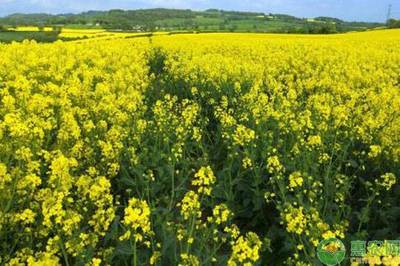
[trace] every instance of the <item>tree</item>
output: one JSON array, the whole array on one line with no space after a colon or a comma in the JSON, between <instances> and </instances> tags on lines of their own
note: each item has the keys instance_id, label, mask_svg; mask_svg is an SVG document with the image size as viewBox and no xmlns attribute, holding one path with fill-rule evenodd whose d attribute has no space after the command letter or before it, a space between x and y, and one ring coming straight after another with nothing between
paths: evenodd
<instances>
[{"instance_id":1,"label":"tree","mask_svg":"<svg viewBox=\"0 0 400 266\"><path fill-rule=\"evenodd\" d=\"M330 23L326 23L325 25L320 28L320 32L318 33L324 34L328 34L337 33L336 26L335 24Z\"/></svg>"},{"instance_id":2,"label":"tree","mask_svg":"<svg viewBox=\"0 0 400 266\"><path fill-rule=\"evenodd\" d=\"M229 27L229 31L232 32L236 31L238 28L239 27L235 24L234 24Z\"/></svg>"},{"instance_id":3,"label":"tree","mask_svg":"<svg viewBox=\"0 0 400 266\"><path fill-rule=\"evenodd\" d=\"M400 20L393 19L389 19L387 22L388 29L389 28L400 28Z\"/></svg>"},{"instance_id":4,"label":"tree","mask_svg":"<svg viewBox=\"0 0 400 266\"><path fill-rule=\"evenodd\" d=\"M57 34L60 34L62 30L62 27L58 26L53 26L52 29L53 32Z\"/></svg>"}]
</instances>

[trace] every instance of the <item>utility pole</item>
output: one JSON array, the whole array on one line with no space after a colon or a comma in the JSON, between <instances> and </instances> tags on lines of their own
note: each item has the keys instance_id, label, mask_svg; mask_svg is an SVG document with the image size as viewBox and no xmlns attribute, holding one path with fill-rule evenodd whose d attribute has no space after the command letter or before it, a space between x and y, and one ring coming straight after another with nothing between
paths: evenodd
<instances>
[{"instance_id":1,"label":"utility pole","mask_svg":"<svg viewBox=\"0 0 400 266\"><path fill-rule=\"evenodd\" d=\"M391 17L392 8L392 4L389 4L388 9L387 18L386 22L387 20L388 22Z\"/></svg>"}]
</instances>

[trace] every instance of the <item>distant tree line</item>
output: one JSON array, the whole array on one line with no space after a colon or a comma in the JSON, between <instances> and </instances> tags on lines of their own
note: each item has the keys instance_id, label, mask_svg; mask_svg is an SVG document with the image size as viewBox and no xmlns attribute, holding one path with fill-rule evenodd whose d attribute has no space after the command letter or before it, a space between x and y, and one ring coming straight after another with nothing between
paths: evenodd
<instances>
[{"instance_id":1,"label":"distant tree line","mask_svg":"<svg viewBox=\"0 0 400 266\"><path fill-rule=\"evenodd\" d=\"M387 23L387 26L390 28L400 28L400 20L393 19L389 19Z\"/></svg>"},{"instance_id":2,"label":"distant tree line","mask_svg":"<svg viewBox=\"0 0 400 266\"><path fill-rule=\"evenodd\" d=\"M339 32L335 24L329 23L318 24L316 23L301 23L302 26L296 27L292 26L292 27L283 28L276 31L277 32L281 32L299 34L332 34L337 33Z\"/></svg>"},{"instance_id":3,"label":"distant tree line","mask_svg":"<svg viewBox=\"0 0 400 266\"><path fill-rule=\"evenodd\" d=\"M158 9L128 10L117 9L106 11L90 11L77 14L62 14L58 15L40 14L14 14L0 19L0 25L5 25L13 27L26 25L42 27L45 26L57 26L80 25L84 27L101 27L109 30L140 31L150 32L160 30L172 31L177 30L210 31L241 31L303 33L314 34L329 34L333 33L351 31L381 26L384 24L357 22L346 22L339 19L327 17L322 17L314 18L315 22L305 19L283 14L268 14L253 12L249 12L227 11L215 9L209 9L205 11L199 11L156 8Z\"/></svg>"},{"instance_id":4,"label":"distant tree line","mask_svg":"<svg viewBox=\"0 0 400 266\"><path fill-rule=\"evenodd\" d=\"M188 10L162 9L136 10L126 10L113 9L115 10L103 11L91 11L78 14L65 14L59 15L37 14L15 14L0 19L0 24L11 25L9 26L28 25L32 25L36 26L43 25L69 25L73 24L89 26L98 25L108 29L114 29L131 30L139 28L147 29L148 30L156 27L155 21L167 19L190 19L196 17L195 12Z\"/></svg>"}]
</instances>

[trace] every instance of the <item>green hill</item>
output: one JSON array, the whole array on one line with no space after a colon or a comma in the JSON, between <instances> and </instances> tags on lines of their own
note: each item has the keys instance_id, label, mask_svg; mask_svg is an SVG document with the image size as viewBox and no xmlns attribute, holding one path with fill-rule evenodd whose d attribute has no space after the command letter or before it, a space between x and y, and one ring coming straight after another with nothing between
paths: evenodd
<instances>
[{"instance_id":1,"label":"green hill","mask_svg":"<svg viewBox=\"0 0 400 266\"><path fill-rule=\"evenodd\" d=\"M203 11L184 10L174 9L162 9L157 9L123 10L118 9L106 11L90 11L77 14L60 14L56 15L44 14L13 14L0 19L0 25L15 26L27 25L40 26L54 26L83 27L87 28L96 27L100 27L112 30L137 31L171 31L182 30L215 31L256 32L312 33L330 33L365 30L371 28L382 26L380 23L348 22L333 18L321 17L312 19L306 18L298 18L293 16L282 14L267 14L259 12L244 12L210 9Z\"/></svg>"}]
</instances>

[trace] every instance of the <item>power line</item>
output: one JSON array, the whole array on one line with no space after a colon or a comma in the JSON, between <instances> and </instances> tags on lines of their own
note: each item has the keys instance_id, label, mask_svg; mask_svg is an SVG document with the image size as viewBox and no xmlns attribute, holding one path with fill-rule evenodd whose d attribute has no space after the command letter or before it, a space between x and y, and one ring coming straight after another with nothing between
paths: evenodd
<instances>
[{"instance_id":1,"label":"power line","mask_svg":"<svg viewBox=\"0 0 400 266\"><path fill-rule=\"evenodd\" d=\"M388 22L391 17L392 8L392 4L389 4L388 9L387 18L387 20Z\"/></svg>"}]
</instances>

